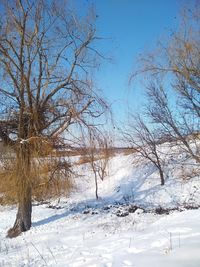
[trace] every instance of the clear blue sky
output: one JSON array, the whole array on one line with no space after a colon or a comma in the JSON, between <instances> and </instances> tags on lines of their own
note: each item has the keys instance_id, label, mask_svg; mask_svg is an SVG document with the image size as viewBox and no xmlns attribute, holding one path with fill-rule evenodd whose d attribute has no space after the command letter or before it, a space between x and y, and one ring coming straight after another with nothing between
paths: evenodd
<instances>
[{"instance_id":1,"label":"clear blue sky","mask_svg":"<svg viewBox=\"0 0 200 267\"><path fill-rule=\"evenodd\" d=\"M100 47L104 54L113 58L113 63L104 62L100 69L96 74L98 87L102 89L104 94L111 103L112 103L113 111L117 120L123 122L125 118L128 105L134 110L138 110L144 98L142 92L138 83L133 86L128 85L128 81L132 70L136 67L137 58L139 54L155 46L157 40L177 27L178 21L176 17L181 7L186 2L183 0L96 0L90 1L84 0L87 2L94 3L98 17L97 20L97 35L105 38L105 40L101 41Z\"/></svg>"}]
</instances>

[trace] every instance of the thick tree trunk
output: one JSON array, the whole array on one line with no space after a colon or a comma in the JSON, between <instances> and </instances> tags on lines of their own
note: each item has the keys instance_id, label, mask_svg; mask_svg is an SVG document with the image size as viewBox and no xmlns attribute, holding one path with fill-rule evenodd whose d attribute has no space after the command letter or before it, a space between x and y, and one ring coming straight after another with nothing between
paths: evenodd
<instances>
[{"instance_id":1,"label":"thick tree trunk","mask_svg":"<svg viewBox=\"0 0 200 267\"><path fill-rule=\"evenodd\" d=\"M11 228L8 232L7 236L11 238L18 236L22 232L29 230L31 226L31 214L32 210L31 197L31 189L30 187L23 190L26 192L23 192L23 196L20 197L20 200L18 206L18 210L15 222L13 228Z\"/></svg>"},{"instance_id":2,"label":"thick tree trunk","mask_svg":"<svg viewBox=\"0 0 200 267\"><path fill-rule=\"evenodd\" d=\"M18 204L18 210L15 223L14 224L13 228L10 229L7 236L11 238L17 236L22 232L29 230L31 226L31 215L32 211L31 194L31 189L30 168L30 155L29 148L28 144L24 143L22 143L17 154L17 176Z\"/></svg>"}]
</instances>

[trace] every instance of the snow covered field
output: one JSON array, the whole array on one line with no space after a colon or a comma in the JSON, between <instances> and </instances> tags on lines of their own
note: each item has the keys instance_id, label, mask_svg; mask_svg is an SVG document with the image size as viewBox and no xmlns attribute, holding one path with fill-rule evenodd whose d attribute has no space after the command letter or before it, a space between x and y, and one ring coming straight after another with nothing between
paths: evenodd
<instances>
[{"instance_id":1,"label":"snow covered field","mask_svg":"<svg viewBox=\"0 0 200 267\"><path fill-rule=\"evenodd\" d=\"M70 198L62 198L58 204L56 200L42 205L34 205L33 210L33 225L31 230L14 239L9 239L5 237L7 229L12 226L16 213L16 207L0 207L0 266L11 266L15 267L30 266L100 267L119 267L123 266L142 267L163 267L167 266L174 267L200 267L200 210L196 209L200 204L200 195L199 176L184 180L181 171L181 164L188 164L188 170L194 167L194 163L182 154L175 157L168 158L165 167L166 185L161 187L157 170L150 164L144 161L135 160L134 155L120 155L113 157L110 163L108 175L103 182L99 180L99 200L95 201L94 184L94 178L86 164L79 167L83 176L75 179L76 190L72 193Z\"/></svg>"}]
</instances>

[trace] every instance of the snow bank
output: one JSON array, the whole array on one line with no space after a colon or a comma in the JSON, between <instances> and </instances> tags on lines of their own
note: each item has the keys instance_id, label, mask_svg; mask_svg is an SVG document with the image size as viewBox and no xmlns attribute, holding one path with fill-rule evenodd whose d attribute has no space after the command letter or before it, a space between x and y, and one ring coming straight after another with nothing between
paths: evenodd
<instances>
[{"instance_id":1,"label":"snow bank","mask_svg":"<svg viewBox=\"0 0 200 267\"><path fill-rule=\"evenodd\" d=\"M187 163L188 171L198 167L194 162L183 155L178 155L171 157L166 156L167 148L162 148L166 163L164 167L166 182L165 186L161 186L157 170L149 163L133 155L119 155L110 160L108 174L103 182L99 180L99 200L95 200L94 187L94 177L87 163L78 167L82 176L75 178L76 191L72 193L70 198L62 198L58 205L55 201L49 204L33 206L33 225L31 230L14 239L9 239L5 237L7 229L12 226L16 213L16 207L0 207L0 266L11 266L15 267L30 266L104 267L119 267L123 266L142 267L152 266L157 267L200 267L200 256L199 252L200 244L200 209L188 210L184 207L200 206L200 194L199 179L197 175L190 179L183 180L180 166ZM159 208L171 209L179 207L182 211L170 211L161 215L152 212Z\"/></svg>"}]
</instances>

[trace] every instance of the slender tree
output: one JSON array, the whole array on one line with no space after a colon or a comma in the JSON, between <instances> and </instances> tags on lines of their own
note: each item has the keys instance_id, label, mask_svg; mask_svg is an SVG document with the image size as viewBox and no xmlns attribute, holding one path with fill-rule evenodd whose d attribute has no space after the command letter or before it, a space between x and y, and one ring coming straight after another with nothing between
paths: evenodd
<instances>
[{"instance_id":1,"label":"slender tree","mask_svg":"<svg viewBox=\"0 0 200 267\"><path fill-rule=\"evenodd\" d=\"M99 199L98 190L98 180L99 178L102 182L104 179L108 174L108 167L111 151L110 153L109 147L111 144L111 140L109 143L109 136L99 131L90 131L89 136L89 143L87 151L89 162L90 165L93 173L94 173L95 187L95 193L96 199Z\"/></svg>"},{"instance_id":2,"label":"slender tree","mask_svg":"<svg viewBox=\"0 0 200 267\"><path fill-rule=\"evenodd\" d=\"M69 1L19 0L1 2L0 37L0 74L1 78L0 93L1 104L0 111L0 137L5 145L12 147L16 156L16 181L18 196L18 210L14 226L7 232L10 238L30 229L31 223L32 176L31 174L35 147L42 143L48 143L52 144L72 125L76 123L87 125L90 117L97 118L104 112L107 107L105 103L96 93L88 71L97 65L96 60L100 55L92 44L96 42L93 13L80 17L70 8Z\"/></svg>"},{"instance_id":3,"label":"slender tree","mask_svg":"<svg viewBox=\"0 0 200 267\"><path fill-rule=\"evenodd\" d=\"M140 115L134 115L136 116L132 116L131 121L128 125L127 129L123 132L124 141L136 152L143 158L147 160L153 164L157 169L159 173L161 185L165 185L165 180L163 168L164 164L164 159L161 155L159 148L160 143L162 143L162 136L156 128L156 130L151 128L144 120Z\"/></svg>"}]
</instances>

